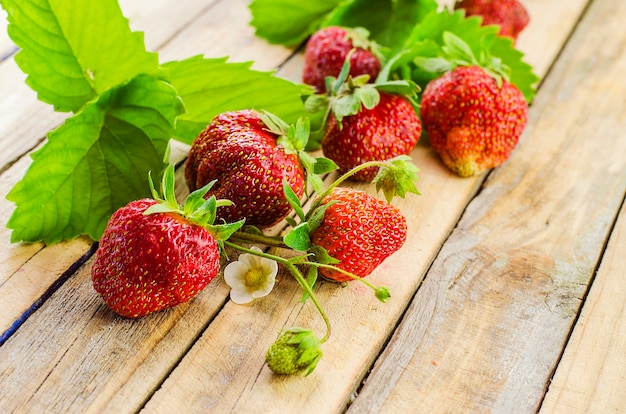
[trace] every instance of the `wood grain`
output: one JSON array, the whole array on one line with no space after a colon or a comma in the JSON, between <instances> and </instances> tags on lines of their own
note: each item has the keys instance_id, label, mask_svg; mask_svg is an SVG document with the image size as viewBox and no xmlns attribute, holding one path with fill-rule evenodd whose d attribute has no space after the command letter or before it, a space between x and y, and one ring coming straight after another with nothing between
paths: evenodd
<instances>
[{"instance_id":1,"label":"wood grain","mask_svg":"<svg viewBox=\"0 0 626 414\"><path fill-rule=\"evenodd\" d=\"M308 378L283 378L272 375L264 364L264 352L282 328L303 324L323 333L322 321L310 302L300 304L301 289L284 271L273 294L246 307L228 302L228 289L219 277L192 302L137 321L120 318L108 311L91 286L89 261L55 292L0 349L0 411L63 412L262 412L341 412L355 398L351 411L415 412L417 407L448 412L488 409L504 411L521 398L527 406L537 405L549 372L558 359L565 332L570 327L618 202L618 193L624 194L624 165L615 151L583 138L587 135L620 131L617 120L623 115L614 98L623 94L623 81L603 89L608 94L595 97L591 90L602 78L615 79L624 66L616 47L618 39L578 35L570 49L585 46L551 74L546 87L540 91L525 138L509 164L494 173L480 190L484 176L461 180L447 171L424 141L411 154L421 171L418 186L423 195L396 201L410 223L407 244L368 279L391 287L392 301L381 305L363 285L322 283L317 292L332 321L334 331L318 369ZM290 50L256 39L248 25L248 1L176 2L161 0L145 3L123 0L122 5L135 28L147 31L146 43L159 50L163 60L178 59L201 53L211 57L230 55L232 61L255 60L255 69L281 68L279 75L298 80L303 60ZM542 53L528 54L540 77L546 74L585 7L585 1L545 2L530 0L532 13L543 16L533 21L520 45L530 52L541 43ZM21 245L0 256L13 272L33 282L54 251L37 245ZM38 142L56 118L22 132L29 144L17 149L1 164L13 166L2 173L2 195L27 167L28 158L18 159ZM372 375L367 374L413 299L409 314ZM585 113L591 109L607 115L607 125ZM593 157L600 157L604 164L592 163L584 172L579 166ZM40 112L27 106L15 111L24 116ZM0 85L4 88L3 68L10 68L9 59L0 65ZM587 71L597 70L602 62L603 71L589 80ZM589 63L589 50L602 51ZM602 30L623 32L613 24ZM551 347L539 356L536 346ZM357 397L361 379L368 381ZM52 281L37 281L42 286L49 287ZM352 185L373 192L372 186ZM462 213L463 219L447 242ZM465 209L478 190L478 199ZM0 204L4 218L8 205ZM59 252L65 261L71 253ZM0 130L2 138L11 130Z\"/></svg>"},{"instance_id":2,"label":"wood grain","mask_svg":"<svg viewBox=\"0 0 626 414\"><path fill-rule=\"evenodd\" d=\"M21 73L13 58L0 62L0 88L2 95L0 102L0 148L0 171L7 169L0 178L0 299L9 301L0 315L0 339L10 334L19 320L27 317L34 303L41 299L64 271L85 255L92 244L84 238L47 249L41 243L31 244L10 244L10 231L5 227L15 205L5 199L10 190L22 177L30 164L29 152L43 143L47 132L61 123L69 115L54 112L50 106L37 100L34 92L24 83L25 75ZM195 54L213 51L211 57L224 56L230 49L240 61L253 50L259 49L267 52L257 55L259 61L258 65L265 68L277 67L292 53L283 47L260 46L260 39L250 40L253 35L248 27L247 1L240 2L235 8L234 3L190 1L180 5L173 0L158 0L147 5L134 1L121 1L121 6L134 30L145 30L147 48L162 51L162 58L167 60L191 56L194 52L188 48L190 43L195 49ZM47 271L39 271L53 257L59 257L58 263ZM179 162L185 155L179 144L174 154Z\"/></svg>"},{"instance_id":3,"label":"wood grain","mask_svg":"<svg viewBox=\"0 0 626 414\"><path fill-rule=\"evenodd\" d=\"M7 14L0 6L0 63L14 52L16 48L8 36L7 29L8 22L7 19Z\"/></svg>"},{"instance_id":4,"label":"wood grain","mask_svg":"<svg viewBox=\"0 0 626 414\"><path fill-rule=\"evenodd\" d=\"M626 209L622 205L622 210L597 273L585 302L582 312L553 378L540 411L541 414L566 412L571 413L623 413L626 409L626 285L624 278L626 271Z\"/></svg>"},{"instance_id":5,"label":"wood grain","mask_svg":"<svg viewBox=\"0 0 626 414\"><path fill-rule=\"evenodd\" d=\"M548 76L532 109L530 123L523 143L506 165L491 174L480 193L470 204L454 232L444 245L386 350L381 356L349 412L473 412L516 413L533 412L537 409L575 318L626 190L626 140L622 139L623 120L626 114L623 98L626 86L622 73L626 60L623 50L626 34L622 21L626 15L626 6L607 1L595 1L585 15L556 65Z\"/></svg>"},{"instance_id":6,"label":"wood grain","mask_svg":"<svg viewBox=\"0 0 626 414\"><path fill-rule=\"evenodd\" d=\"M345 407L373 359L391 330L438 250L431 247L440 245L456 223L458 215L471 197L480 179L457 180L445 170L427 147L421 143L411 156L422 170L420 189L425 196L396 203L408 216L410 239L405 247L371 277L375 281L380 280L391 288L393 301L382 306L364 298L360 287L352 285L342 291L329 284L322 285L319 295L336 327L330 342L325 345L326 354L315 373L302 382L274 377L257 359L274 339L276 331L294 325L313 326L320 330L319 322L310 308L293 308L293 302L284 303L285 298L297 298L297 287L292 287L289 294L282 293L262 300L273 313L271 319L255 307L240 311L236 318L229 318L226 309L210 326L181 363L146 406L145 412L167 412L175 407L189 411L212 409L218 411L242 411L337 412ZM228 383L216 383L212 379L224 373L220 359L227 355L231 365ZM298 62L290 61L284 68L292 65L290 73L297 73ZM391 274L403 275L401 280L384 277ZM246 351L241 354L232 351L240 346ZM194 378L203 378L205 382L195 385ZM295 309L286 315L284 309ZM352 185L371 191L369 187ZM295 396L287 399L284 395Z\"/></svg>"}]
</instances>

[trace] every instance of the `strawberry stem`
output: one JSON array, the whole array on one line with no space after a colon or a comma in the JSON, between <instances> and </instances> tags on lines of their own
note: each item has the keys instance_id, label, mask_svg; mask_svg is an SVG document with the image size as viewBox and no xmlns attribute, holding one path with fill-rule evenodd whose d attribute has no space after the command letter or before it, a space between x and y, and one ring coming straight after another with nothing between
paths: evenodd
<instances>
[{"instance_id":1,"label":"strawberry stem","mask_svg":"<svg viewBox=\"0 0 626 414\"><path fill-rule=\"evenodd\" d=\"M331 332L331 326L330 321L325 313L314 292L301 273L294 264L294 260L297 261L301 260L301 257L296 257L291 259L287 259L269 253L252 250L228 241L224 241L225 245L240 251L257 256L267 258L273 260L286 267L301 286L310 297L325 323L326 329L325 335L321 338L320 343L324 343L330 336Z\"/></svg>"},{"instance_id":2,"label":"strawberry stem","mask_svg":"<svg viewBox=\"0 0 626 414\"><path fill-rule=\"evenodd\" d=\"M380 301L384 303L390 296L388 289L384 286L378 287L372 284L368 281L350 272L333 265L325 264L314 262L310 262L307 264L320 268L324 268L339 272L348 276L354 280L361 282L367 286L374 290L376 296Z\"/></svg>"},{"instance_id":3,"label":"strawberry stem","mask_svg":"<svg viewBox=\"0 0 626 414\"><path fill-rule=\"evenodd\" d=\"M324 190L319 196L310 208L309 212L311 212L321 205L323 199L330 194L332 190L351 177L358 172L365 169L373 167L381 167L388 166L389 162L375 160L366 162L355 167L345 173L339 177Z\"/></svg>"},{"instance_id":4,"label":"strawberry stem","mask_svg":"<svg viewBox=\"0 0 626 414\"><path fill-rule=\"evenodd\" d=\"M267 246L283 248L289 249L289 247L283 242L282 238L277 237L273 237L259 234L255 234L242 232L236 232L231 235L230 240L234 240L240 242L250 243L257 244L262 244Z\"/></svg>"}]
</instances>

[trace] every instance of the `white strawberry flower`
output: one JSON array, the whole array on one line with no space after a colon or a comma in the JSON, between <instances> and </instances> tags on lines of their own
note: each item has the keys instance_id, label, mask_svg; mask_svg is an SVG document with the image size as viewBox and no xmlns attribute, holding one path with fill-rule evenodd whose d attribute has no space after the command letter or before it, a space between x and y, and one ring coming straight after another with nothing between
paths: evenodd
<instances>
[{"instance_id":1,"label":"white strawberry flower","mask_svg":"<svg viewBox=\"0 0 626 414\"><path fill-rule=\"evenodd\" d=\"M279 264L273 260L248 253L244 253L239 256L238 260L232 262L227 265L224 270L224 278L227 284L231 287L230 297L236 304L244 304L265 296L269 294L274 286ZM253 246L251 250L262 252L260 248Z\"/></svg>"}]
</instances>

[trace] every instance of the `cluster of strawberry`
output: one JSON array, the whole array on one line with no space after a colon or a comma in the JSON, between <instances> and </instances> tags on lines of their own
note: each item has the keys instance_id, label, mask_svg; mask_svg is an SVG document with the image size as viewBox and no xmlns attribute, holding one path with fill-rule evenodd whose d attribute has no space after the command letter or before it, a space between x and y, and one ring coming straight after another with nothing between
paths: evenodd
<instances>
[{"instance_id":1,"label":"cluster of strawberry","mask_svg":"<svg viewBox=\"0 0 626 414\"><path fill-rule=\"evenodd\" d=\"M359 280L373 289L377 298L384 302L389 296L387 288L374 286L362 279L404 244L407 233L406 219L398 209L389 203L395 195L405 196L407 192L416 192L417 169L407 157L365 162L346 172L325 188L321 176L337 169L336 164L326 158L315 158L305 151L310 131L307 118L301 119L294 125L289 125L273 114L251 110L239 110L219 114L193 142L185 167L185 180L191 192L181 207L175 195L174 166L169 166L164 175L159 192L151 181L153 198L134 201L116 211L109 221L101 239L92 268L93 286L112 310L125 317L138 318L185 302L196 296L220 271L220 255L228 248L273 260L286 267L313 301L327 323L327 333L321 340L309 329L295 328L284 333L268 351L267 363L274 372L288 374L313 371L321 355L319 345L329 337L330 323L313 291L318 274L335 282ZM382 200L366 192L339 186L364 170L377 170L374 181L388 199ZM288 227L283 236L270 236L263 231L284 221ZM243 284L264 284L257 269L250 269ZM256 245L279 247L281 252L292 251L287 258L260 249ZM307 187L314 189L317 194L306 209L303 204ZM300 268L308 268L306 279ZM284 345L286 335L291 338L288 345Z\"/></svg>"},{"instance_id":2,"label":"cluster of strawberry","mask_svg":"<svg viewBox=\"0 0 626 414\"><path fill-rule=\"evenodd\" d=\"M303 81L315 87L326 99L313 96L307 102L311 110L319 110L320 103L330 107L330 116L321 145L325 155L336 162L344 170L371 159L387 159L402 154L409 154L419 139L423 129L433 149L450 170L462 177L476 175L503 164L516 146L527 121L527 102L521 91L507 79L506 68L497 67L497 59L477 59L461 39L449 33L444 35L444 56L432 59L419 59L417 64L427 70L444 67L442 76L428 83L422 93L407 86L400 89L400 81L389 81L379 59L376 44L368 41L362 29L327 27L315 33L306 45ZM482 15L484 24L499 24L501 35L515 38L528 22L528 16L523 6L515 0L465 0L456 4L456 8L464 8L467 14ZM369 182L376 174L372 172L363 172L358 178ZM349 68L342 78L341 69L345 63Z\"/></svg>"},{"instance_id":3,"label":"cluster of strawberry","mask_svg":"<svg viewBox=\"0 0 626 414\"><path fill-rule=\"evenodd\" d=\"M311 134L308 118L291 125L270 113L247 109L219 114L193 142L185 167L185 181L191 192L181 207L175 196L173 166L165 171L159 193L151 182L153 198L133 201L113 214L101 239L92 269L93 286L111 309L124 317L137 318L186 302L198 294L220 271L220 256L227 248L278 262L291 273L320 312L327 326L326 335L320 339L309 329L297 327L283 332L267 352L267 363L274 372L284 374L311 373L321 357L320 346L330 335L330 323L313 291L318 274L335 282L361 281L374 290L377 298L385 302L390 292L363 280L405 243L408 224L399 209L390 204L393 197L416 191L417 170L409 156L425 129L433 149L453 172L467 177L504 163L517 143L526 122L527 103L520 92L498 68L481 65L473 56L455 56L447 72L426 85L423 94L412 80L390 80L374 44L368 41L363 29L329 27L316 32L306 45L303 81L315 87L318 93L308 97L304 105L313 112L324 110L320 144L324 157L315 158L306 150ZM339 186L348 179L374 183L377 191L384 190L385 201L363 191ZM257 245L291 250L287 258L259 249ZM269 236L265 230L280 223L285 223L284 236ZM325 188L322 177L337 169L342 175ZM245 283L260 284L259 275L254 270ZM308 188L316 194L304 208ZM449 34L446 41L458 45L461 40ZM452 50L468 50L462 47L448 47ZM425 59L420 63L426 66L432 63Z\"/></svg>"}]
</instances>

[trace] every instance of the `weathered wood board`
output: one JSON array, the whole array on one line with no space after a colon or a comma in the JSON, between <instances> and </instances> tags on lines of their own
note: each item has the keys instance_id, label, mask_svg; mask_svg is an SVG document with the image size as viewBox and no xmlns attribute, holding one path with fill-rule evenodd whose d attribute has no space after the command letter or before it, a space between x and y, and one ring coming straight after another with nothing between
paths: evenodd
<instances>
[{"instance_id":1,"label":"weathered wood board","mask_svg":"<svg viewBox=\"0 0 626 414\"><path fill-rule=\"evenodd\" d=\"M10 39L8 35L7 28L8 24L7 19L7 14L4 10L0 9L0 61L4 60L5 58L9 56L15 51L16 47Z\"/></svg>"},{"instance_id":2,"label":"weathered wood board","mask_svg":"<svg viewBox=\"0 0 626 414\"><path fill-rule=\"evenodd\" d=\"M540 404L598 262L615 217L626 192L626 141L623 135L623 124L626 113L623 97L626 87L622 73L626 60L623 50L626 34L623 24L626 8L609 1L598 0L591 5L559 60L547 78L533 106L525 141L506 165L492 173L479 194L470 204L455 230L443 247L395 334L363 387L350 412L405 412L417 407L424 412L448 412L451 407L458 412L534 412Z\"/></svg>"},{"instance_id":3,"label":"weathered wood board","mask_svg":"<svg viewBox=\"0 0 626 414\"><path fill-rule=\"evenodd\" d=\"M409 236L405 246L367 279L390 288L393 299L382 305L364 285L322 283L317 291L334 327L317 370L307 378L274 377L264 363L264 353L281 329L300 324L323 333L323 323L310 302L300 303L301 290L287 273L281 273L273 294L246 307L228 301L228 288L219 276L192 302L136 321L119 318L107 309L90 284L92 242L83 238L48 248L40 244L11 244L5 225L13 205L3 198L29 165L28 152L42 142L47 131L62 122L65 115L52 112L23 83L23 76L10 57L0 63L0 226L0 332L5 332L17 319L21 325L0 348L0 412L314 412L519 412L534 412L541 404L583 300L591 315L578 320L598 328L598 303L608 301L623 308L609 318L617 324L624 308L606 295L621 288L623 227L619 223L589 297L585 296L626 191L626 142L620 134L623 129L626 55L622 52L626 31L620 23L626 18L626 7L607 0L575 0L567 2L527 0L532 22L517 43L539 75L546 78L532 107L530 121L521 144L508 163L486 176L460 180L445 169L424 141L411 154L421 171L418 186L422 194L393 202L408 216ZM150 2L120 1L134 29L146 31L146 43L166 61L201 54L210 57L230 56L230 61L253 61L257 70L279 69L278 75L299 81L303 58L293 50L268 44L254 36L246 0L185 1L161 0ZM624 362L607 344L623 344L625 333L619 328L593 342L575 331L541 411L557 412L565 406L603 410L624 401L609 392L623 382ZM593 359L594 376L606 389L596 390L576 377L589 346L604 346L608 353ZM357 185L373 194L373 186ZM594 287L609 286L594 295ZM178 171L179 191L184 184Z\"/></svg>"},{"instance_id":4,"label":"weathered wood board","mask_svg":"<svg viewBox=\"0 0 626 414\"><path fill-rule=\"evenodd\" d=\"M598 271L563 357L549 386L548 392L539 413L558 413L566 411L570 413L617 413L626 411L626 377L624 373L626 364L626 283L624 278L626 272L626 212L623 204L621 212Z\"/></svg>"}]
</instances>

